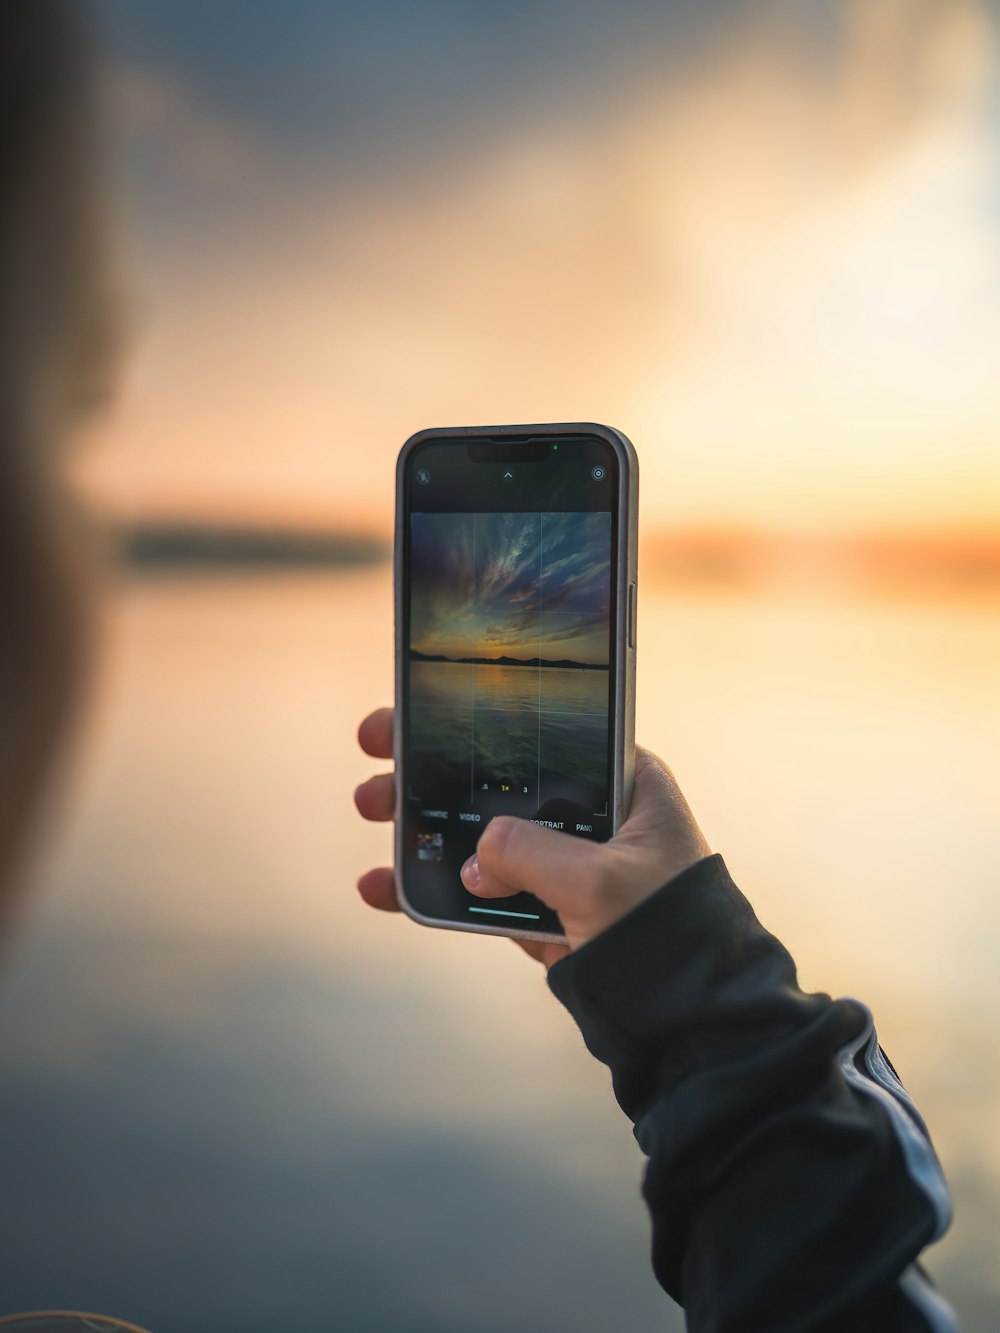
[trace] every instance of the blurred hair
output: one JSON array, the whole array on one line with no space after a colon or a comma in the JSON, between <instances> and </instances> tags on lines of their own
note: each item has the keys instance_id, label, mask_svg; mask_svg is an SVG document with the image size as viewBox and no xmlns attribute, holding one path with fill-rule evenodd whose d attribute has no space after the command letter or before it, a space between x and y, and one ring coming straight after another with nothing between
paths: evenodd
<instances>
[{"instance_id":1,"label":"blurred hair","mask_svg":"<svg viewBox=\"0 0 1000 1333\"><path fill-rule=\"evenodd\" d=\"M98 122L95 73L82 5L71 0L9 0L0 9L0 896L20 855L79 696L87 643L87 549L60 476L63 450L74 419L89 396L107 341L109 304L104 293L103 233L96 149Z\"/></svg>"}]
</instances>

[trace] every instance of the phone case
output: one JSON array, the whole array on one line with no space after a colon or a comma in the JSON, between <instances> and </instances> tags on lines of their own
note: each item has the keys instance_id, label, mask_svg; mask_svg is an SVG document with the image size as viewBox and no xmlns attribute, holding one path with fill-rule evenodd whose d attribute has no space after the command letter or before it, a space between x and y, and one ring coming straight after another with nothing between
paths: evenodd
<instances>
[{"instance_id":1,"label":"phone case","mask_svg":"<svg viewBox=\"0 0 1000 1333\"><path fill-rule=\"evenodd\" d=\"M415 448L428 439L498 439L528 435L575 436L585 433L601 438L617 453L620 472L617 536L617 569L615 631L616 696L614 702L615 733L618 740L613 757L611 803L613 833L617 832L630 807L634 775L634 736L637 588L638 494L638 459L629 438L616 429L593 423L562 423L428 429L415 433L406 441L397 459L394 556L395 662L394 764L396 811L401 811L404 788L403 759L404 715L404 623L402 562L404 547L404 479L407 460ZM564 942L561 934L493 924L443 920L422 915L407 901L403 879L403 820L396 818L394 841L394 872L397 897L401 908L416 922L432 927L546 942Z\"/></svg>"}]
</instances>

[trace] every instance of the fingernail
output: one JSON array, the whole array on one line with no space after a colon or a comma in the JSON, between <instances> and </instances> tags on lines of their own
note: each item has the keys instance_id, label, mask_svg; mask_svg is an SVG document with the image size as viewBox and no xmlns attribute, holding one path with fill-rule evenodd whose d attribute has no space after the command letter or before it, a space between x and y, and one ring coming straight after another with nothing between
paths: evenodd
<instances>
[{"instance_id":1,"label":"fingernail","mask_svg":"<svg viewBox=\"0 0 1000 1333\"><path fill-rule=\"evenodd\" d=\"M478 857L475 853L463 865L460 873L463 881L469 889L474 889L479 886L480 878L480 870L478 861Z\"/></svg>"}]
</instances>

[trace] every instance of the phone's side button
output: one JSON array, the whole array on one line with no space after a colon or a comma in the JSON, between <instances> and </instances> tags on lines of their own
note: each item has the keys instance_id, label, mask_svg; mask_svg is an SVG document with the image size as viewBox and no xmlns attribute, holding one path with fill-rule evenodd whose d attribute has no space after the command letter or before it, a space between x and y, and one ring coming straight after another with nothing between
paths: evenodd
<instances>
[{"instance_id":1,"label":"phone's side button","mask_svg":"<svg viewBox=\"0 0 1000 1333\"><path fill-rule=\"evenodd\" d=\"M633 582L628 585L627 603L628 625L628 645L630 649L634 649L636 645L636 584Z\"/></svg>"}]
</instances>

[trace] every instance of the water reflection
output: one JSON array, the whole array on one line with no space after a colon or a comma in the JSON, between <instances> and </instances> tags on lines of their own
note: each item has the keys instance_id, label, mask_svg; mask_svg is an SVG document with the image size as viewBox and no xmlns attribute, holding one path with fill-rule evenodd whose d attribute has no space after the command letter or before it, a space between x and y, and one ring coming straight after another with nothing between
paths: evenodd
<instances>
[{"instance_id":1,"label":"water reflection","mask_svg":"<svg viewBox=\"0 0 1000 1333\"><path fill-rule=\"evenodd\" d=\"M351 887L358 869L388 859L388 834L350 817L350 789L367 765L353 750L356 718L391 695L391 598L386 571L310 578L149 584L123 590L114 612L109 668L70 818L0 982L5 1268L0 1309L60 1304L112 1310L162 1333L336 1326L360 1331L681 1328L647 1270L647 1228L635 1190L641 1161L606 1084L533 966L505 941L450 936L365 911ZM986 1133L1000 1108L990 1017L997 1003L995 703L1000 634L993 611L662 596L644 599L640 630L640 735L671 759L701 819L768 923L791 943L808 984L870 1000L888 1047L932 1123L958 1195L958 1224L930 1262L974 1331L996 1327L1000 1295L983 1247L1000 1219L1000 1163Z\"/></svg>"},{"instance_id":2,"label":"water reflection","mask_svg":"<svg viewBox=\"0 0 1000 1333\"><path fill-rule=\"evenodd\" d=\"M550 800L571 799L589 812L604 806L607 800L608 670L594 669L465 664L454 662L415 662L410 665L410 750L414 785L428 801L448 805L460 797L473 802L480 791L508 790L518 803L510 812L532 814Z\"/></svg>"}]
</instances>

